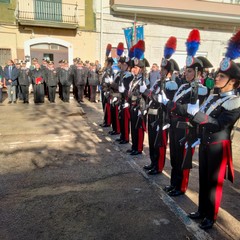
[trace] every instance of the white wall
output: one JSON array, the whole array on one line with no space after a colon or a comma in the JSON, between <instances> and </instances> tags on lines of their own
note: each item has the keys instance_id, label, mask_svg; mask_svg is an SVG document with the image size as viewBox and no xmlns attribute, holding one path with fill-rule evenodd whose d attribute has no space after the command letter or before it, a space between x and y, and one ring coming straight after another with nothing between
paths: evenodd
<instances>
[{"instance_id":1,"label":"white wall","mask_svg":"<svg viewBox=\"0 0 240 240\"><path fill-rule=\"evenodd\" d=\"M147 22L138 22L145 24L145 42L146 48L145 55L149 62L151 64L155 62L159 64L161 60L163 54L164 46L167 40L171 36L176 36L178 41L177 48L177 52L173 57L177 62L178 60L181 67L184 63L185 56L181 52L186 52L186 48L185 43L189 33L192 29L181 28L164 26L150 23L146 21ZM100 38L101 26L100 22L101 18L101 0L94 0L94 8L97 14L96 17L97 37L98 41L96 43L96 51L99 55L99 60L101 52L101 57L104 61L105 49L107 44L110 43L115 47L121 41L125 41L123 30L122 28L131 27L135 16L132 16L132 21L122 18L117 18L110 15L109 0L103 0L103 6L102 13L103 11L102 38L102 45L100 45ZM228 33L213 31L208 31L200 30L201 39L201 43L199 49L200 55L206 56L214 66L216 68L218 67L221 60L226 50L227 41L233 34Z\"/></svg>"}]
</instances>

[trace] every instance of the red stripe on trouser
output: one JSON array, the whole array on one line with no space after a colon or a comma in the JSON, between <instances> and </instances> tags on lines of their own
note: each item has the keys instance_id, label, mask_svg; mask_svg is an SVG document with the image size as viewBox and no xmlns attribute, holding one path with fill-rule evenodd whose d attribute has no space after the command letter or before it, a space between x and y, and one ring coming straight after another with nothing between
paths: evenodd
<instances>
[{"instance_id":1,"label":"red stripe on trouser","mask_svg":"<svg viewBox=\"0 0 240 240\"><path fill-rule=\"evenodd\" d=\"M143 150L143 144L144 136L144 132L142 128L139 128L138 131L138 152L142 152Z\"/></svg>"},{"instance_id":2,"label":"red stripe on trouser","mask_svg":"<svg viewBox=\"0 0 240 240\"><path fill-rule=\"evenodd\" d=\"M105 124L110 125L111 123L111 116L110 107L110 103L106 103L105 107L106 107L107 120L106 118L107 123Z\"/></svg>"},{"instance_id":3,"label":"red stripe on trouser","mask_svg":"<svg viewBox=\"0 0 240 240\"><path fill-rule=\"evenodd\" d=\"M125 108L124 110L123 108L124 114L124 130L125 140L128 141L129 141L129 123L130 115L129 108Z\"/></svg>"},{"instance_id":4,"label":"red stripe on trouser","mask_svg":"<svg viewBox=\"0 0 240 240\"><path fill-rule=\"evenodd\" d=\"M143 119L142 122L142 126L144 131L146 131L146 125Z\"/></svg>"},{"instance_id":5,"label":"red stripe on trouser","mask_svg":"<svg viewBox=\"0 0 240 240\"><path fill-rule=\"evenodd\" d=\"M161 172L162 172L163 169L165 164L166 147L164 146L165 147L161 147L159 148L159 152L158 167L158 171Z\"/></svg>"},{"instance_id":6,"label":"red stripe on trouser","mask_svg":"<svg viewBox=\"0 0 240 240\"><path fill-rule=\"evenodd\" d=\"M231 157L230 141L228 140L223 140L222 143L223 154L221 164L219 170L217 181L216 189L215 202L214 216L214 220L216 220L222 197L222 192L224 177L226 172L226 168L229 157Z\"/></svg>"},{"instance_id":7,"label":"red stripe on trouser","mask_svg":"<svg viewBox=\"0 0 240 240\"><path fill-rule=\"evenodd\" d=\"M167 149L167 130L163 130L162 135L162 142L163 146L159 148L159 152L158 167L158 171L162 172L163 169L165 165L166 147Z\"/></svg>"},{"instance_id":8,"label":"red stripe on trouser","mask_svg":"<svg viewBox=\"0 0 240 240\"><path fill-rule=\"evenodd\" d=\"M120 133L120 124L118 116L119 112L118 110L118 106L115 106L115 110L116 120L116 132L119 133Z\"/></svg>"},{"instance_id":9,"label":"red stripe on trouser","mask_svg":"<svg viewBox=\"0 0 240 240\"><path fill-rule=\"evenodd\" d=\"M181 189L182 192L186 192L188 186L189 178L190 169L184 169L183 172L183 176L182 180Z\"/></svg>"}]
</instances>

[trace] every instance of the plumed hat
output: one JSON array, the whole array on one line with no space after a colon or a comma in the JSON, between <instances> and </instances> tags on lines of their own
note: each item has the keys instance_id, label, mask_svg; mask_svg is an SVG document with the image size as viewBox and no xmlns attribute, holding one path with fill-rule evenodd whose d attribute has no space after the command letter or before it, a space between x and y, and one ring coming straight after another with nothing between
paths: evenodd
<instances>
[{"instance_id":1,"label":"plumed hat","mask_svg":"<svg viewBox=\"0 0 240 240\"><path fill-rule=\"evenodd\" d=\"M166 43L164 49L164 57L162 58L161 67L165 68L168 72L175 71L173 70L179 71L179 67L176 61L172 59L170 59L174 52L176 51L177 41L176 37L171 36Z\"/></svg>"},{"instance_id":2,"label":"plumed hat","mask_svg":"<svg viewBox=\"0 0 240 240\"><path fill-rule=\"evenodd\" d=\"M117 55L118 55L117 59L119 63L127 63L129 66L130 62L130 58L125 56L122 56L124 51L124 44L121 42L120 42L117 47Z\"/></svg>"},{"instance_id":3,"label":"plumed hat","mask_svg":"<svg viewBox=\"0 0 240 240\"><path fill-rule=\"evenodd\" d=\"M207 58L202 56L195 57L195 56L200 44L200 33L198 29L193 29L189 34L186 44L187 49L187 53L186 66L188 68L194 68L192 69L198 68L198 71L203 71L204 68L209 68L213 67L213 66Z\"/></svg>"},{"instance_id":4,"label":"plumed hat","mask_svg":"<svg viewBox=\"0 0 240 240\"><path fill-rule=\"evenodd\" d=\"M106 57L107 58L108 58L110 54L112 49L112 45L111 44L107 44L106 49L106 55L105 53Z\"/></svg>"},{"instance_id":5,"label":"plumed hat","mask_svg":"<svg viewBox=\"0 0 240 240\"><path fill-rule=\"evenodd\" d=\"M221 61L220 66L219 72L221 72L227 75L231 78L236 78L234 79L240 80L240 69L238 64L233 61L239 57L240 57L240 31L239 31L234 35L233 35L229 41L226 53L224 59Z\"/></svg>"},{"instance_id":6,"label":"plumed hat","mask_svg":"<svg viewBox=\"0 0 240 240\"><path fill-rule=\"evenodd\" d=\"M143 40L139 40L131 49L130 47L129 53L130 51L129 56L131 55L132 56L133 54L132 61L132 66L137 66L141 68L148 67L150 66L148 61L145 57L144 59L145 46L145 42Z\"/></svg>"},{"instance_id":7,"label":"plumed hat","mask_svg":"<svg viewBox=\"0 0 240 240\"><path fill-rule=\"evenodd\" d=\"M106 62L109 63L113 64L114 61L112 57L109 57L110 54L112 49L112 45L111 44L107 44L106 49L106 55L105 53L106 57Z\"/></svg>"}]
</instances>

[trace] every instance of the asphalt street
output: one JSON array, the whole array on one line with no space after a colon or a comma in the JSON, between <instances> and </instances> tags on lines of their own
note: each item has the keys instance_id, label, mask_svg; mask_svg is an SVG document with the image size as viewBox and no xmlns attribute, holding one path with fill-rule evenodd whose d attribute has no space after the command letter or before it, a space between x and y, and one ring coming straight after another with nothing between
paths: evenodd
<instances>
[{"instance_id":1,"label":"asphalt street","mask_svg":"<svg viewBox=\"0 0 240 240\"><path fill-rule=\"evenodd\" d=\"M240 156L239 152L240 140L239 128L235 132L233 143L233 150L235 173L235 184L225 181L222 203L217 222L211 230L203 231L198 227L198 222L189 219L186 214L197 209L198 171L197 150L194 156L194 166L191 172L188 192L184 195L174 198L169 197L162 189L165 185L169 184L170 163L168 154L165 168L162 174L150 176L141 168L149 162L147 136L145 135L144 154L132 157L125 152L131 144L120 145L114 140L118 137L107 134L111 128L102 129L98 124L102 122L103 114L100 103L90 103L87 99L80 107L73 98L69 103L62 103L58 98L55 104L48 103L47 98L44 104L34 105L31 95L30 104L24 104L20 101L16 104L7 104L7 98L0 106L0 134L1 138L0 147L0 239L6 240L19 239L111 239L218 239L240 239L240 208L239 203L240 197Z\"/></svg>"}]
</instances>

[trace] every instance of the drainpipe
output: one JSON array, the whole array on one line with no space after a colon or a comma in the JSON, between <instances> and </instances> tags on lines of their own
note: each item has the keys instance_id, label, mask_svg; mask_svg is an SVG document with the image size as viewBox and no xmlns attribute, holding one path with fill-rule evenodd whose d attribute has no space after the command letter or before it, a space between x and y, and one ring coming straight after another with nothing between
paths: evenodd
<instances>
[{"instance_id":1,"label":"drainpipe","mask_svg":"<svg viewBox=\"0 0 240 240\"><path fill-rule=\"evenodd\" d=\"M103 0L101 0L100 3L100 47L99 52L100 56L99 57L101 66L103 66L102 63L103 65L102 53L103 37Z\"/></svg>"}]
</instances>

